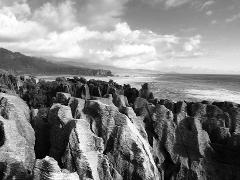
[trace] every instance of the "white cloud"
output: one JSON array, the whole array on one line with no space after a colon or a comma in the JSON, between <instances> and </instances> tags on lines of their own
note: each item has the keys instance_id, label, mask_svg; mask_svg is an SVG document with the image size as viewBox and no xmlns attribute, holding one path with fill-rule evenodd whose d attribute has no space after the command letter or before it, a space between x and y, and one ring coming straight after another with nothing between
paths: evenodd
<instances>
[{"instance_id":1,"label":"white cloud","mask_svg":"<svg viewBox=\"0 0 240 180\"><path fill-rule=\"evenodd\" d=\"M195 36L190 38L189 41L185 42L184 47L187 52L191 52L194 51L194 50L199 48L201 42L201 38L203 38L199 35L197 35Z\"/></svg>"},{"instance_id":2,"label":"white cloud","mask_svg":"<svg viewBox=\"0 0 240 180\"><path fill-rule=\"evenodd\" d=\"M175 7L180 6L187 3L192 2L192 0L166 0L166 2L165 2L167 7Z\"/></svg>"},{"instance_id":3,"label":"white cloud","mask_svg":"<svg viewBox=\"0 0 240 180\"><path fill-rule=\"evenodd\" d=\"M215 1L214 0L210 0L205 2L201 5L201 8L202 10L206 8L207 8L215 3Z\"/></svg>"},{"instance_id":4,"label":"white cloud","mask_svg":"<svg viewBox=\"0 0 240 180\"><path fill-rule=\"evenodd\" d=\"M171 59L193 57L202 55L200 46L202 37L200 35L182 38L174 35L166 35L158 34L149 30L134 30L130 28L128 24L115 17L123 12L123 5L127 0L118 1L110 0L103 0L106 6L96 3L95 5L92 0L88 1L91 4L83 4L87 2L82 2L85 9L79 9L80 12L76 12L74 6L77 6L71 0L62 1L54 5L50 3L46 3L34 11L28 8L26 2L18 3L14 3L11 5L0 8L0 46L32 55L37 56L49 56L65 58L86 59L90 62L128 68L158 69L162 62ZM86 21L79 21L78 15L85 13ZM103 22L93 23L100 18ZM107 8L112 8L112 11L107 12ZM102 29L102 26L111 28ZM110 26L104 26L107 22Z\"/></svg>"},{"instance_id":5,"label":"white cloud","mask_svg":"<svg viewBox=\"0 0 240 180\"><path fill-rule=\"evenodd\" d=\"M231 17L226 19L227 24L228 23L233 22L239 19L240 19L240 13L236 14Z\"/></svg>"},{"instance_id":6,"label":"white cloud","mask_svg":"<svg viewBox=\"0 0 240 180\"><path fill-rule=\"evenodd\" d=\"M211 23L213 25L218 23L217 20L212 20Z\"/></svg>"},{"instance_id":7,"label":"white cloud","mask_svg":"<svg viewBox=\"0 0 240 180\"><path fill-rule=\"evenodd\" d=\"M17 2L14 2L12 6L6 6L2 8L2 11L9 12L13 13L18 19L24 19L30 16L31 14L31 10L28 4L26 3L20 3L16 1Z\"/></svg>"},{"instance_id":8,"label":"white cloud","mask_svg":"<svg viewBox=\"0 0 240 180\"><path fill-rule=\"evenodd\" d=\"M75 9L73 8L73 4L71 1L67 0L67 1L62 2L57 5L54 5L48 2L43 5L43 6L36 10L33 16L33 20L41 23L51 29L57 29L64 30L71 29L77 25L78 24L74 13L75 13Z\"/></svg>"},{"instance_id":9,"label":"white cloud","mask_svg":"<svg viewBox=\"0 0 240 180\"><path fill-rule=\"evenodd\" d=\"M196 0L141 0L145 3L146 3L150 4L154 6L157 4L163 5L162 4L167 8L171 8L181 6L181 5L194 2Z\"/></svg>"},{"instance_id":10,"label":"white cloud","mask_svg":"<svg viewBox=\"0 0 240 180\"><path fill-rule=\"evenodd\" d=\"M79 3L78 7L80 8L79 12L78 13L78 17L80 21L92 28L108 29L110 27L114 27L115 24L121 21L119 16L123 15L124 11L124 8L125 4L130 0L103 0L99 1L93 0L87 0L89 1L84 1L86 3ZM79 1L82 2L84 2L83 1Z\"/></svg>"},{"instance_id":11,"label":"white cloud","mask_svg":"<svg viewBox=\"0 0 240 180\"><path fill-rule=\"evenodd\" d=\"M158 4L163 5L167 8L174 8L179 7L183 5L188 4L191 6L201 10L207 9L207 8L215 3L215 0L206 0L208 1L204 0L141 0L144 2L150 4L154 6Z\"/></svg>"},{"instance_id":12,"label":"white cloud","mask_svg":"<svg viewBox=\"0 0 240 180\"><path fill-rule=\"evenodd\" d=\"M214 13L210 10L206 12L207 17L208 16L210 16Z\"/></svg>"},{"instance_id":13,"label":"white cloud","mask_svg":"<svg viewBox=\"0 0 240 180\"><path fill-rule=\"evenodd\" d=\"M45 28L36 22L25 19L21 19L30 13L29 9L24 5L13 4L15 5L12 7L5 7L1 9L0 10L0 40L3 41L17 41L22 40L33 39L37 37L40 37L46 33ZM19 19L18 20L16 16L21 17L23 17ZM17 11L16 7L21 7Z\"/></svg>"},{"instance_id":14,"label":"white cloud","mask_svg":"<svg viewBox=\"0 0 240 180\"><path fill-rule=\"evenodd\" d=\"M0 43L0 45L4 45L11 49L23 50L38 56L49 56L69 58L81 58L88 59L89 62L96 63L104 63L108 65L114 65L120 67L157 69L161 62L168 59L172 59L180 57L196 56L201 42L201 36L196 36L188 38L182 38L171 35L161 35L150 31L134 30L130 29L127 23L118 23L112 31L93 31L84 26L79 26L71 30L57 33L58 32L51 32L46 37L22 42L12 42L11 44L5 43Z\"/></svg>"}]
</instances>

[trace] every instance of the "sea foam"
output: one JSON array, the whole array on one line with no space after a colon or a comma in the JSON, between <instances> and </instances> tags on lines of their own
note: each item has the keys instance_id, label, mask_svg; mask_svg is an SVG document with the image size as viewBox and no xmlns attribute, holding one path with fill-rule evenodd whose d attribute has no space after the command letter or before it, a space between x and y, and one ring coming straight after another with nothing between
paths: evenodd
<instances>
[{"instance_id":1,"label":"sea foam","mask_svg":"<svg viewBox=\"0 0 240 180\"><path fill-rule=\"evenodd\" d=\"M184 91L186 93L188 97L191 97L204 100L208 100L225 101L229 101L233 102L238 103L240 104L240 92L232 91L224 89L207 90L189 89Z\"/></svg>"}]
</instances>

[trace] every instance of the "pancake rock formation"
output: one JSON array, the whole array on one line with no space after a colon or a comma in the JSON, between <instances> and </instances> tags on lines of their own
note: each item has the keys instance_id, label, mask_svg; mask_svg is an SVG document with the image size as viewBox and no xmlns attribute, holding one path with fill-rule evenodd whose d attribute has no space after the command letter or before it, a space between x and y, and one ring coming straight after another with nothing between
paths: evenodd
<instances>
[{"instance_id":1,"label":"pancake rock formation","mask_svg":"<svg viewBox=\"0 0 240 180\"><path fill-rule=\"evenodd\" d=\"M112 81L106 82L92 79L88 81L83 78L75 77L71 79L59 78L52 82L36 81L20 78L21 83L5 81L16 93L0 93L0 179L6 180L11 179L32 180L134 180L240 180L240 105L229 102L187 102L183 101L175 102L165 99L158 99L154 97L148 84L143 84L141 91L128 85L120 85ZM16 88L14 84L23 84ZM6 81L8 76L3 76Z\"/></svg>"}]
</instances>

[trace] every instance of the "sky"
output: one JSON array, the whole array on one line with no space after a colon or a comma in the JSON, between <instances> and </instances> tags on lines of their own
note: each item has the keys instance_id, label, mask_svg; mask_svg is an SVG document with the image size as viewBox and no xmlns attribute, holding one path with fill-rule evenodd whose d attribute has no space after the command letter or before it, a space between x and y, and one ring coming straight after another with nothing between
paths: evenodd
<instances>
[{"instance_id":1,"label":"sky","mask_svg":"<svg viewBox=\"0 0 240 180\"><path fill-rule=\"evenodd\" d=\"M240 74L240 0L0 0L0 47L19 52L33 56L60 59L66 58L65 60L88 63L92 63L117 67L133 69L147 69L162 72L201 73Z\"/></svg>"}]
</instances>

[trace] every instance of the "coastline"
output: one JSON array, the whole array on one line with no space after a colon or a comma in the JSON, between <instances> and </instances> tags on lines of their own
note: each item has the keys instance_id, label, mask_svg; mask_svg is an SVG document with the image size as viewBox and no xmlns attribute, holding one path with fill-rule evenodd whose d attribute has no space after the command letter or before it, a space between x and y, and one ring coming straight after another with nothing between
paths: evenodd
<instances>
[{"instance_id":1,"label":"coastline","mask_svg":"<svg viewBox=\"0 0 240 180\"><path fill-rule=\"evenodd\" d=\"M111 80L107 82L100 80L76 77L68 79L59 77L54 81L37 81L33 78L2 76L6 83L12 87L9 91L14 91L19 94L0 93L1 112L4 117L0 117L1 133L5 135L1 143L5 146L0 146L0 151L4 154L11 153L13 159L4 156L6 166L15 169L14 173L17 178L40 180L47 177L53 179L57 176L74 180L87 178L105 180L130 180L135 179L144 180L148 177L153 180L170 179L177 176L181 179L190 179L197 180L201 179L226 180L222 176L233 177L240 177L238 166L240 143L239 128L240 104L228 102L213 102L205 101L199 102L181 101L175 102L167 98L162 99L156 98L147 83L142 84L141 89L137 89L128 85L121 85ZM13 155L19 153L20 149L24 149L28 156L23 155L18 159ZM5 171L4 177L13 177L13 171ZM20 146L15 148L16 142ZM21 126L16 125L21 122ZM4 147L9 147L5 151ZM14 165L10 164L14 161Z\"/></svg>"},{"instance_id":2,"label":"coastline","mask_svg":"<svg viewBox=\"0 0 240 180\"><path fill-rule=\"evenodd\" d=\"M240 89L237 84L239 83L238 78L240 81L239 75L212 75L210 79L208 75L178 74L161 74L157 75L147 74L143 74L134 76L133 75L123 76L100 77L94 76L83 76L88 80L93 79L98 80L102 80L107 82L111 79L121 85L128 84L135 88L140 89L142 84L149 83L150 86L154 94L157 98L170 99L175 102L184 100L189 101L200 101L204 100L213 101L229 101L237 103L240 103ZM38 76L43 79L53 81L57 76ZM228 81L232 78L237 79L232 82ZM63 76L65 77L72 78L73 76L69 75ZM215 82L214 78L220 79Z\"/></svg>"}]
</instances>

